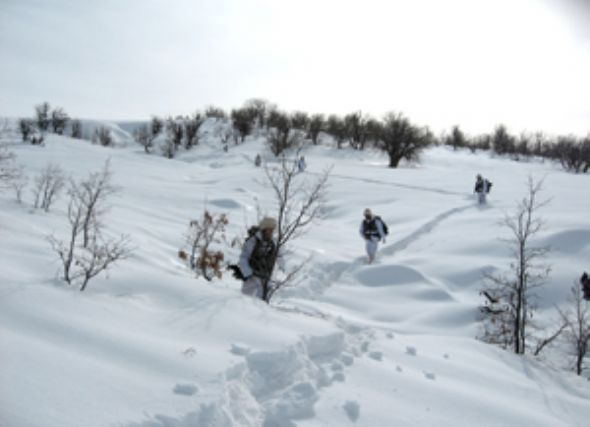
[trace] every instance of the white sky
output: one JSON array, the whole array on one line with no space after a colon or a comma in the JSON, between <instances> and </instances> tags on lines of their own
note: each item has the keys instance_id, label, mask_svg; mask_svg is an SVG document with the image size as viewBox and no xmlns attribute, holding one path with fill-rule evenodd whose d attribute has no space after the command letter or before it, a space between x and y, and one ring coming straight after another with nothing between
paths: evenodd
<instances>
[{"instance_id":1,"label":"white sky","mask_svg":"<svg viewBox=\"0 0 590 427\"><path fill-rule=\"evenodd\" d=\"M582 0L503 0L489 1L457 0L365 0L361 1L305 0L292 1L264 0L167 1L161 0L0 0L0 116L31 116L34 105L46 100L64 108L72 116L101 119L146 119L152 115L187 114L212 103L230 110L252 97L268 99L286 110L343 114L358 110L378 116L388 111L402 111L419 125L429 125L436 131L458 124L470 133L491 131L496 124L505 123L512 132L543 130L549 132L585 134L590 130L590 28L590 7Z\"/></svg>"}]
</instances>

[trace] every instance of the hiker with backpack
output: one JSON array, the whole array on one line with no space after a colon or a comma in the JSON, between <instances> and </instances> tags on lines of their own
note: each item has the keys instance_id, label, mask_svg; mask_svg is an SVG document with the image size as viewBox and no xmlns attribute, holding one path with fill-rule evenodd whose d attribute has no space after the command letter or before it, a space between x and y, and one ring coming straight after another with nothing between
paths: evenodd
<instances>
[{"instance_id":1,"label":"hiker with backpack","mask_svg":"<svg viewBox=\"0 0 590 427\"><path fill-rule=\"evenodd\" d=\"M366 251L368 256L368 262L372 263L376 255L378 244L381 240L385 244L385 238L388 233L387 226L379 216L374 216L371 210L367 208L364 211L364 218L361 223L360 230L361 237L365 240Z\"/></svg>"},{"instance_id":2,"label":"hiker with backpack","mask_svg":"<svg viewBox=\"0 0 590 427\"><path fill-rule=\"evenodd\" d=\"M474 193L477 193L478 197L478 202L481 206L486 203L486 197L492 187L492 183L488 180L483 178L480 173L476 175L476 181L474 189Z\"/></svg>"},{"instance_id":3,"label":"hiker with backpack","mask_svg":"<svg viewBox=\"0 0 590 427\"><path fill-rule=\"evenodd\" d=\"M252 227L249 231L249 236L245 242L240 255L238 266L243 281L242 288L243 294L262 299L265 297L264 286L267 286L273 269L274 263L276 256L277 245L273 235L277 222L274 218L266 217L262 219L257 227Z\"/></svg>"},{"instance_id":4,"label":"hiker with backpack","mask_svg":"<svg viewBox=\"0 0 590 427\"><path fill-rule=\"evenodd\" d=\"M298 172L300 173L304 172L306 168L306 164L304 156L302 156L298 159L297 164Z\"/></svg>"}]
</instances>

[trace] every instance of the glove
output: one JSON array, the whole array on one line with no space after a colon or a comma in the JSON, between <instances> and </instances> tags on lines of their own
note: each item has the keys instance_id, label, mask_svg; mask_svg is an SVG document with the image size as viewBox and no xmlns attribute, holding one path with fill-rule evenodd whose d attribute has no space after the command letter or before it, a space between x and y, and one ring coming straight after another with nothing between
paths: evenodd
<instances>
[{"instance_id":1,"label":"glove","mask_svg":"<svg viewBox=\"0 0 590 427\"><path fill-rule=\"evenodd\" d=\"M243 275L240 269L237 265L230 265L229 264L228 269L232 271L232 275L235 279L240 280L246 280L247 278L243 276Z\"/></svg>"}]
</instances>

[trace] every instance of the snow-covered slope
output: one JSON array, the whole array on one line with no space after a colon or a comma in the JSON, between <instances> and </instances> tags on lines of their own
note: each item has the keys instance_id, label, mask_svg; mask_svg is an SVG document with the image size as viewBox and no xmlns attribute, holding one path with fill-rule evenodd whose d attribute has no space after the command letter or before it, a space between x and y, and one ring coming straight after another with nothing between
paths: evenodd
<instances>
[{"instance_id":1,"label":"snow-covered slope","mask_svg":"<svg viewBox=\"0 0 590 427\"><path fill-rule=\"evenodd\" d=\"M562 369L567 360L561 351L561 359L521 357L477 341L477 309L482 271L502 271L510 263L509 250L499 238L510 236L498 222L524 194L527 175L545 179L543 195L553 200L540 213L548 223L539 240L554 247L548 260L554 268L549 283L540 290L539 319L549 321L555 304L564 304L570 287L582 270L590 268L590 200L587 193L590 176L567 174L549 163L521 163L442 148L429 148L419 166L388 169L383 154L314 147L305 152L309 169L296 179L312 179L332 165L326 218L293 244L294 259L312 258L299 284L277 296L271 306L241 295L240 284L228 275L214 282L196 279L177 256L190 220L200 218L204 209L229 215L228 236L243 236L245 227L255 222L257 202L269 215L275 211L270 190L264 186L263 170L252 166L256 153L264 151L259 139L223 151L209 123L200 146L174 160L144 153L141 147L108 148L49 134L44 147L16 144L9 147L32 179L49 163L58 164L76 180L100 169L108 157L120 192L111 198L106 227L114 235L129 233L135 247L132 256L92 282L84 293L64 285L58 278L59 263L45 237L51 233L63 239L67 230L65 195L48 213L32 210L30 189L19 205L8 190L0 194L0 426L123 426L127 427L198 426L500 426L587 426L590 382ZM363 208L370 207L387 221L391 232L374 265L367 265L358 229ZM495 182L488 206L479 209L471 193L474 177L478 171ZM236 260L237 249L225 247L226 259Z\"/></svg>"}]
</instances>

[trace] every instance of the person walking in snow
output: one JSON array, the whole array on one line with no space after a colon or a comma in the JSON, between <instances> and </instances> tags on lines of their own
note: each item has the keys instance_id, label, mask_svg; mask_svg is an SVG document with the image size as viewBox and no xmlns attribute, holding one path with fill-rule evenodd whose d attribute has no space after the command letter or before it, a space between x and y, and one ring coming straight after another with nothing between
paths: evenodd
<instances>
[{"instance_id":1,"label":"person walking in snow","mask_svg":"<svg viewBox=\"0 0 590 427\"><path fill-rule=\"evenodd\" d=\"M492 185L488 180L483 178L480 173L476 175L476 181L474 189L474 193L477 193L478 197L478 203L481 205L486 204L486 197L489 192Z\"/></svg>"},{"instance_id":2,"label":"person walking in snow","mask_svg":"<svg viewBox=\"0 0 590 427\"><path fill-rule=\"evenodd\" d=\"M298 161L297 164L298 172L300 173L304 172L306 168L306 164L304 156L301 156Z\"/></svg>"},{"instance_id":3,"label":"person walking in snow","mask_svg":"<svg viewBox=\"0 0 590 427\"><path fill-rule=\"evenodd\" d=\"M364 218L360 226L360 231L361 237L365 240L366 252L368 256L368 262L372 263L375 258L379 241L385 242L386 230L385 232L384 224L380 217L374 216L371 210L367 208L364 211Z\"/></svg>"},{"instance_id":4,"label":"person walking in snow","mask_svg":"<svg viewBox=\"0 0 590 427\"><path fill-rule=\"evenodd\" d=\"M277 244L273 236L274 231L277 225L277 221L273 218L265 217L260 222L258 226L253 228L245 242L240 255L238 266L241 272L243 278L242 291L243 294L262 299L265 297L264 287L268 285L275 261L279 261L277 254Z\"/></svg>"},{"instance_id":5,"label":"person walking in snow","mask_svg":"<svg viewBox=\"0 0 590 427\"><path fill-rule=\"evenodd\" d=\"M255 158L255 159L254 163L256 167L260 167L262 163L262 159L260 155L261 154L257 154Z\"/></svg>"}]
</instances>

